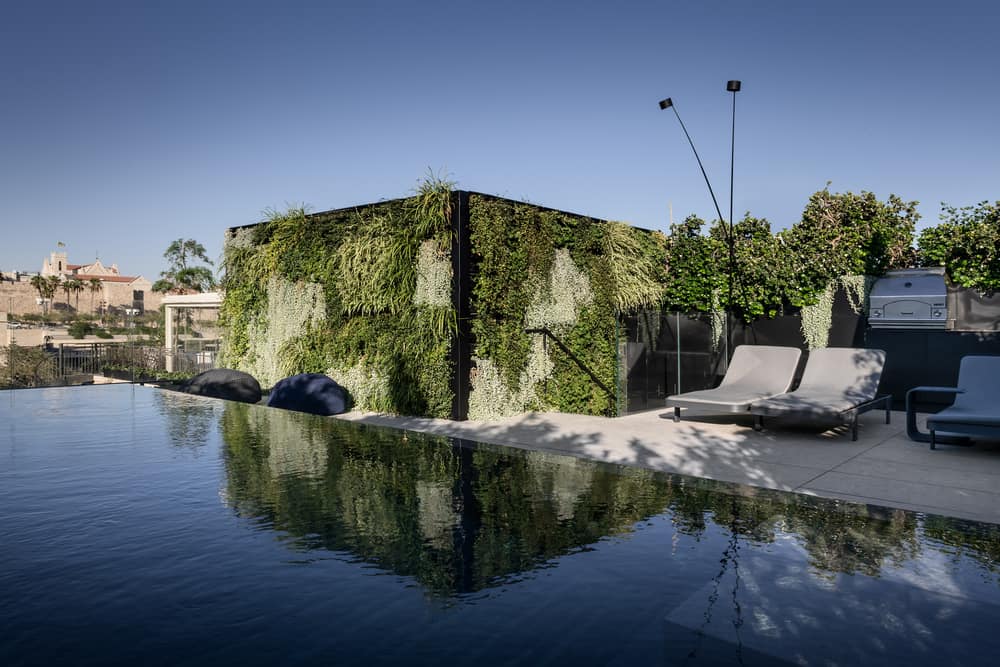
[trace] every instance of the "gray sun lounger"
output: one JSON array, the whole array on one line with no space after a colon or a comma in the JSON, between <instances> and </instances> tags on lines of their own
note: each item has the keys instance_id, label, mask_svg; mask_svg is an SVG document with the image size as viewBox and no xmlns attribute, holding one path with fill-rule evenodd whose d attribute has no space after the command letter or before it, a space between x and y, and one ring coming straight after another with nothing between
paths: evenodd
<instances>
[{"instance_id":1,"label":"gray sun lounger","mask_svg":"<svg viewBox=\"0 0 1000 667\"><path fill-rule=\"evenodd\" d=\"M736 347L727 371L720 385L716 389L694 391L670 396L666 399L667 407L674 407L673 418L675 422L680 421L680 408L700 408L723 413L746 413L753 401L786 392L792 384L801 353L798 348L774 346L741 345Z\"/></svg>"},{"instance_id":2,"label":"gray sun lounger","mask_svg":"<svg viewBox=\"0 0 1000 667\"><path fill-rule=\"evenodd\" d=\"M1000 439L1000 356L983 356L969 355L961 359L957 387L916 387L908 391L906 399L907 433L912 440L929 442L932 450L938 443L951 444L966 444L970 437ZM928 434L917 431L914 403L917 395L931 393L956 395L953 405L927 417Z\"/></svg>"},{"instance_id":3,"label":"gray sun lounger","mask_svg":"<svg viewBox=\"0 0 1000 667\"><path fill-rule=\"evenodd\" d=\"M851 424L852 440L857 440L857 416L874 408L884 408L886 424L890 419L891 395L878 396L877 391L886 355L883 350L851 348L825 348L811 351L800 384L795 391L753 402L749 411L755 416L754 429L762 430L764 417L790 417L818 422L840 420Z\"/></svg>"}]
</instances>

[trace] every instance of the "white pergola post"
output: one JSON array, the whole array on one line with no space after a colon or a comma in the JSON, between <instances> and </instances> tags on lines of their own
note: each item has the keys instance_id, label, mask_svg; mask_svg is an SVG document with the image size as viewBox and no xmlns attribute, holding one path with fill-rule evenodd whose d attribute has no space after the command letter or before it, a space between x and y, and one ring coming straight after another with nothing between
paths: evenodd
<instances>
[{"instance_id":1,"label":"white pergola post","mask_svg":"<svg viewBox=\"0 0 1000 667\"><path fill-rule=\"evenodd\" d=\"M222 295L217 292L210 292L186 295L169 295L164 297L161 302L164 307L165 331L164 349L165 357L165 367L168 372L174 372L175 368L176 351L175 330L176 326L175 321L178 310L184 308L200 308L204 309L219 308L222 302Z\"/></svg>"},{"instance_id":2,"label":"white pergola post","mask_svg":"<svg viewBox=\"0 0 1000 667\"><path fill-rule=\"evenodd\" d=\"M165 364L165 368L167 372L174 372L175 338L175 326L174 321L176 306L165 304L164 316L165 320L165 336L164 340Z\"/></svg>"}]
</instances>

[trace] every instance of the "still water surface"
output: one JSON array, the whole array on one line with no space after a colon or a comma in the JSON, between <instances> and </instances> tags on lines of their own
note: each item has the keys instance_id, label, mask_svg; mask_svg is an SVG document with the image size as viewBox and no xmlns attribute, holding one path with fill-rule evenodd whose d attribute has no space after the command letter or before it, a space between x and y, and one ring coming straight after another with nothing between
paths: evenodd
<instances>
[{"instance_id":1,"label":"still water surface","mask_svg":"<svg viewBox=\"0 0 1000 667\"><path fill-rule=\"evenodd\" d=\"M997 526L834 502L556 456L364 426L271 409L122 385L0 393L0 664L207 664L698 665L713 664L892 665L993 665L1000 650L1000 530Z\"/></svg>"}]
</instances>

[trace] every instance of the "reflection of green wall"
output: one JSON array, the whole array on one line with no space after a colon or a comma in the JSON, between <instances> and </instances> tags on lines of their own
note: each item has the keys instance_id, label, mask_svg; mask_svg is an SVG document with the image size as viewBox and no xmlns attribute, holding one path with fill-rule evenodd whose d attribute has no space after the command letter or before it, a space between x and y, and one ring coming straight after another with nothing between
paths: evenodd
<instances>
[{"instance_id":1,"label":"reflection of green wall","mask_svg":"<svg viewBox=\"0 0 1000 667\"><path fill-rule=\"evenodd\" d=\"M446 594L483 588L499 577L522 571L611 534L629 530L636 521L661 511L667 502L651 472L636 470L624 474L588 461L569 461L538 452L512 456L494 447L478 450L452 447L446 439L396 432L254 406L229 404L223 416L228 500L241 516L262 518L298 539L293 542L298 548L321 548L348 552L399 574L414 576L432 592Z\"/></svg>"},{"instance_id":2,"label":"reflection of green wall","mask_svg":"<svg viewBox=\"0 0 1000 667\"><path fill-rule=\"evenodd\" d=\"M807 497L556 456L540 452L524 452L489 446L466 448L452 446L446 438L396 432L291 412L227 403L222 417L228 501L241 516L265 521L293 537L292 548L340 550L401 575L413 576L434 595L478 590L613 535L631 531L635 523L667 510L677 531L698 537L712 525L752 542L767 543L788 535L805 549L815 572L877 575L886 564L902 562L920 554L919 521L910 513L839 504ZM993 568L1000 551L997 527L931 517L923 520L923 533Z\"/></svg>"}]
</instances>

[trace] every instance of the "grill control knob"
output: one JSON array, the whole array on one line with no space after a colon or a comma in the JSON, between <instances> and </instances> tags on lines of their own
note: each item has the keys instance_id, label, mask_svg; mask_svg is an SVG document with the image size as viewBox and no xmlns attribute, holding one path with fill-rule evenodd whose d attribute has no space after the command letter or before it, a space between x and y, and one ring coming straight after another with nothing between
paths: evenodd
<instances>
[{"instance_id":1,"label":"grill control knob","mask_svg":"<svg viewBox=\"0 0 1000 667\"><path fill-rule=\"evenodd\" d=\"M934 318L938 318L942 317L942 313L943 314L941 310L935 310L931 313Z\"/></svg>"}]
</instances>

